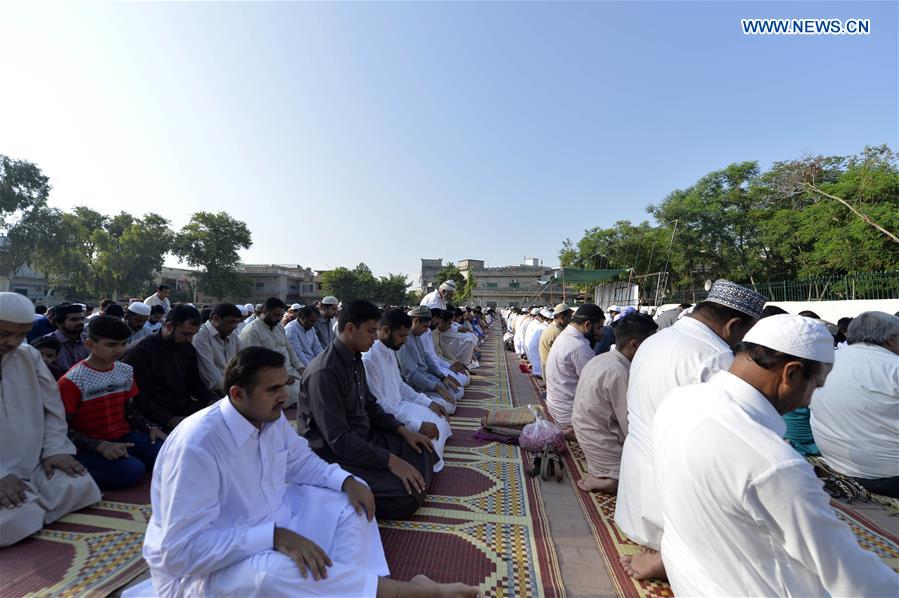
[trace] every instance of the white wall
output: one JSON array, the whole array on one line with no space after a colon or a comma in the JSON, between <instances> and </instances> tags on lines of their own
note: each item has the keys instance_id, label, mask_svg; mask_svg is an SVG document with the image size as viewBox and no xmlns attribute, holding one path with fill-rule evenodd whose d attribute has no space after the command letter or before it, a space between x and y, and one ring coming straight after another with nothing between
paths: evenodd
<instances>
[{"instance_id":1,"label":"white wall","mask_svg":"<svg viewBox=\"0 0 899 598\"><path fill-rule=\"evenodd\" d=\"M835 324L841 317L855 317L866 311L880 311L893 314L899 311L899 299L885 299L883 300L859 300L788 302L770 302L765 305L775 305L793 314L797 314L801 311L808 310L815 312L824 320Z\"/></svg>"}]
</instances>

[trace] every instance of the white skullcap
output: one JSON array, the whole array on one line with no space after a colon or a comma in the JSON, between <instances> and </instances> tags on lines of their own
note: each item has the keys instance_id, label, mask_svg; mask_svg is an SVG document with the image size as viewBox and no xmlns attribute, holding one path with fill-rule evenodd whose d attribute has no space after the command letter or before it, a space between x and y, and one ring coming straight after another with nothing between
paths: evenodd
<instances>
[{"instance_id":1,"label":"white skullcap","mask_svg":"<svg viewBox=\"0 0 899 598\"><path fill-rule=\"evenodd\" d=\"M136 301L129 304L127 309L131 312L138 315L145 316L150 316L151 312L151 307L145 303Z\"/></svg>"},{"instance_id":2,"label":"white skullcap","mask_svg":"<svg viewBox=\"0 0 899 598\"><path fill-rule=\"evenodd\" d=\"M824 324L811 318L789 314L779 314L759 320L744 337L743 341L763 346L788 355L824 363L834 363L833 338Z\"/></svg>"},{"instance_id":3,"label":"white skullcap","mask_svg":"<svg viewBox=\"0 0 899 598\"><path fill-rule=\"evenodd\" d=\"M554 319L553 312L548 309L544 308L539 312L541 316L548 319Z\"/></svg>"},{"instance_id":4,"label":"white skullcap","mask_svg":"<svg viewBox=\"0 0 899 598\"><path fill-rule=\"evenodd\" d=\"M245 316L251 313L248 309L246 305L239 305L237 306L241 314Z\"/></svg>"},{"instance_id":5,"label":"white skullcap","mask_svg":"<svg viewBox=\"0 0 899 598\"><path fill-rule=\"evenodd\" d=\"M13 292L0 292L0 320L17 324L31 324L35 317L35 307L31 300L21 294Z\"/></svg>"},{"instance_id":6,"label":"white skullcap","mask_svg":"<svg viewBox=\"0 0 899 598\"><path fill-rule=\"evenodd\" d=\"M451 280L445 280L439 287L439 289L452 291L455 292L456 290L456 284Z\"/></svg>"},{"instance_id":7,"label":"white skullcap","mask_svg":"<svg viewBox=\"0 0 899 598\"><path fill-rule=\"evenodd\" d=\"M293 303L290 307L289 309L294 311L298 310L302 308L302 305L298 303Z\"/></svg>"},{"instance_id":8,"label":"white skullcap","mask_svg":"<svg viewBox=\"0 0 899 598\"><path fill-rule=\"evenodd\" d=\"M337 298L333 296L325 296L321 301L322 306L323 305L335 305L335 306L339 304L339 302Z\"/></svg>"},{"instance_id":9,"label":"white skullcap","mask_svg":"<svg viewBox=\"0 0 899 598\"><path fill-rule=\"evenodd\" d=\"M530 310L530 315L538 315L540 312L540 308L535 307Z\"/></svg>"},{"instance_id":10,"label":"white skullcap","mask_svg":"<svg viewBox=\"0 0 899 598\"><path fill-rule=\"evenodd\" d=\"M613 305L608 308L608 311L619 313L623 311L622 307L617 305Z\"/></svg>"},{"instance_id":11,"label":"white skullcap","mask_svg":"<svg viewBox=\"0 0 899 598\"><path fill-rule=\"evenodd\" d=\"M254 304L250 303L248 303L244 305L244 307L248 313L253 313L254 309L255 309Z\"/></svg>"}]
</instances>

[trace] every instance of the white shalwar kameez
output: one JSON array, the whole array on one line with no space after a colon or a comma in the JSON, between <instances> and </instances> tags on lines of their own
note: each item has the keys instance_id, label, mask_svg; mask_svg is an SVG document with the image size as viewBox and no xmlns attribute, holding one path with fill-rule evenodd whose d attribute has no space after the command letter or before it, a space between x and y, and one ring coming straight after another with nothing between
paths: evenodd
<instances>
[{"instance_id":1,"label":"white shalwar kameez","mask_svg":"<svg viewBox=\"0 0 899 598\"><path fill-rule=\"evenodd\" d=\"M453 378L462 386L467 386L470 382L470 376L464 373L457 372L451 368L452 364L448 361L437 354L434 344L434 341L431 330L427 330L422 334L421 338L424 348L444 374Z\"/></svg>"},{"instance_id":2,"label":"white shalwar kameez","mask_svg":"<svg viewBox=\"0 0 899 598\"><path fill-rule=\"evenodd\" d=\"M377 339L369 351L363 354L362 359L365 367L366 379L370 390L381 407L400 421L408 428L419 432L423 421L437 425L439 433L438 438L432 440L437 459L433 467L435 474L444 468L443 454L446 441L452 434L448 420L428 408L432 401L428 396L411 388L402 378L396 352Z\"/></svg>"},{"instance_id":3,"label":"white shalwar kameez","mask_svg":"<svg viewBox=\"0 0 899 598\"><path fill-rule=\"evenodd\" d=\"M576 389L583 368L595 355L586 336L573 325L569 324L558 336L549 353L544 374L546 383L546 402L548 410L557 424L564 428L570 427Z\"/></svg>"},{"instance_id":4,"label":"white shalwar kameez","mask_svg":"<svg viewBox=\"0 0 899 598\"><path fill-rule=\"evenodd\" d=\"M517 320L513 340L513 344L516 355L525 355L524 338L525 330L531 319L530 317L523 315Z\"/></svg>"},{"instance_id":5,"label":"white shalwar kameez","mask_svg":"<svg viewBox=\"0 0 899 598\"><path fill-rule=\"evenodd\" d=\"M639 544L658 550L662 537L663 523L653 474L652 422L656 412L668 392L677 387L707 381L714 372L728 369L733 362L733 353L728 344L703 323L693 317L686 317L648 338L641 344L632 362L627 393L628 415L628 433L623 448L615 514L615 522L626 535Z\"/></svg>"},{"instance_id":6,"label":"white shalwar kameez","mask_svg":"<svg viewBox=\"0 0 899 598\"><path fill-rule=\"evenodd\" d=\"M440 294L439 289L435 289L435 290L425 295L419 303L432 309L438 308L442 310L446 310L446 303L442 295Z\"/></svg>"},{"instance_id":7,"label":"white shalwar kameez","mask_svg":"<svg viewBox=\"0 0 899 598\"><path fill-rule=\"evenodd\" d=\"M745 381L729 372L718 372L705 384L678 387L667 394L654 419L653 434L656 489L646 489L659 497L664 523L661 554L675 596L899 596L899 577L873 553L861 547L847 524L838 519L811 465L782 439L787 425L765 396Z\"/></svg>"},{"instance_id":8,"label":"white shalwar kameez","mask_svg":"<svg viewBox=\"0 0 899 598\"><path fill-rule=\"evenodd\" d=\"M539 349L540 338L543 331L548 327L546 323L536 321L527 328L526 336L524 340L525 352L532 367L532 375L542 377L543 374L540 360Z\"/></svg>"},{"instance_id":9,"label":"white shalwar kameez","mask_svg":"<svg viewBox=\"0 0 899 598\"><path fill-rule=\"evenodd\" d=\"M235 409L227 397L186 419L169 435L156 460L151 491L152 515L145 538L143 555L149 565L154 589L158 596L295 596L300 595L375 596L379 577L389 575L376 522L357 514L340 488L349 475L336 464L328 464L313 453L284 416L258 430ZM295 562L272 547L275 526L290 529L319 545L333 561L326 579L303 578Z\"/></svg>"},{"instance_id":10,"label":"white shalwar kameez","mask_svg":"<svg viewBox=\"0 0 899 598\"><path fill-rule=\"evenodd\" d=\"M76 449L69 439L64 407L55 380L43 361L40 352L31 346L23 344L4 355L0 361L0 478L13 474L27 485L25 502L14 508L0 507L0 547L12 545L70 512L98 502L101 498L99 489L90 475L72 476L56 469L49 480L41 465L43 459L56 455L75 455Z\"/></svg>"}]
</instances>

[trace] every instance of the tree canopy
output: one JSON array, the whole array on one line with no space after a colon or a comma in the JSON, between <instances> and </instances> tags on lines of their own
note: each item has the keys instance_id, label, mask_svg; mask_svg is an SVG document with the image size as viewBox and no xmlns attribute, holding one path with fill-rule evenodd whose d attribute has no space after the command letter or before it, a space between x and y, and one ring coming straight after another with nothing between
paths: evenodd
<instances>
[{"instance_id":1,"label":"tree canopy","mask_svg":"<svg viewBox=\"0 0 899 598\"><path fill-rule=\"evenodd\" d=\"M365 263L361 263L351 270L341 266L322 274L322 282L324 290L329 294L335 296L345 304L352 300L361 299L372 301L381 305L406 305L408 283L404 274L390 274L375 278L370 269Z\"/></svg>"}]
</instances>

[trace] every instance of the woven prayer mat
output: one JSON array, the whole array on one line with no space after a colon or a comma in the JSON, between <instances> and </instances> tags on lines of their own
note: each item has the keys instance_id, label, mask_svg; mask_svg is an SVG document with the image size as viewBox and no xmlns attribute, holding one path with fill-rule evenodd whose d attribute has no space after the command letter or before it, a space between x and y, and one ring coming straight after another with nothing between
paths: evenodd
<instances>
[{"instance_id":1,"label":"woven prayer mat","mask_svg":"<svg viewBox=\"0 0 899 598\"><path fill-rule=\"evenodd\" d=\"M480 427L480 418L493 408L511 406L508 378L503 364L500 332L496 326L482 349L481 367L474 372L472 381L451 420L453 431L444 451L445 467L435 478L425 505L407 521L381 521L381 535L392 577L405 581L418 574L424 574L439 582L461 582L479 586L486 597L521 596L562 596L564 592L559 565L538 485L524 472L522 454L518 446L474 440L473 435Z\"/></svg>"},{"instance_id":2,"label":"woven prayer mat","mask_svg":"<svg viewBox=\"0 0 899 598\"><path fill-rule=\"evenodd\" d=\"M104 500L93 506L70 514L17 544L0 550L0 593L5 598L24 596L107 596L148 569L141 556L144 533L150 516L149 474L142 484L130 490L105 493Z\"/></svg>"}]
</instances>

